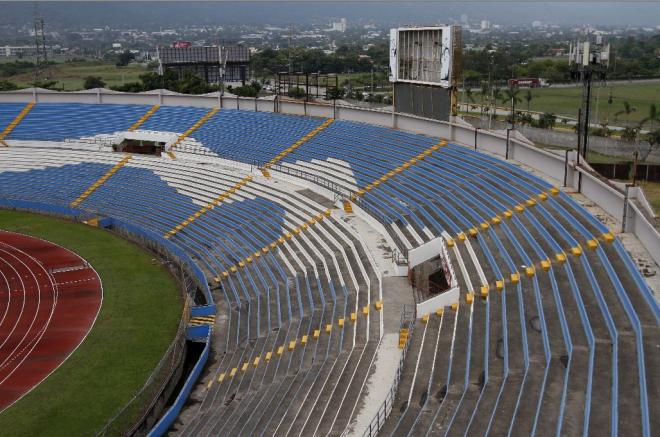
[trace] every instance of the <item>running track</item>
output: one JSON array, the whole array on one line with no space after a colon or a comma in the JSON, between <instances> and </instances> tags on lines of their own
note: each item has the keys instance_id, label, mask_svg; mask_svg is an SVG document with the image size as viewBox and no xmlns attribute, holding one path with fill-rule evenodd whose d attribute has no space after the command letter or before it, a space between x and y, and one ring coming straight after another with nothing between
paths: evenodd
<instances>
[{"instance_id":1,"label":"running track","mask_svg":"<svg viewBox=\"0 0 660 437\"><path fill-rule=\"evenodd\" d=\"M10 406L36 386L60 365L80 344L92 327L101 305L102 297L101 281L96 273L82 258L70 251L47 241L0 230L0 412Z\"/></svg>"}]
</instances>

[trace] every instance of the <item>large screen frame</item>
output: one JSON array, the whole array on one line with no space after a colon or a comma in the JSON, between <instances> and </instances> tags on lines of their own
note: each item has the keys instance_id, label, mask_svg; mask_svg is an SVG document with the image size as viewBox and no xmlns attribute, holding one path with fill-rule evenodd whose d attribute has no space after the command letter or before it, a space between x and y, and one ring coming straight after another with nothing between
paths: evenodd
<instances>
[{"instance_id":1,"label":"large screen frame","mask_svg":"<svg viewBox=\"0 0 660 437\"><path fill-rule=\"evenodd\" d=\"M435 85L447 88L455 86L454 72L456 34L460 34L460 28L456 26L438 26L436 27L422 27L396 28L390 29L390 82L403 82L426 85Z\"/></svg>"}]
</instances>

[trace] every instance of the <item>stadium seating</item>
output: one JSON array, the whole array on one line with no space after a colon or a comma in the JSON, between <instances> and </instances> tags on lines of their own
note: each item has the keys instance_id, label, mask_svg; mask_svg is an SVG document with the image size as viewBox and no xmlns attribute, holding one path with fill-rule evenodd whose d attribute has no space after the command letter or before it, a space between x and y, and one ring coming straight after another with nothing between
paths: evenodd
<instances>
[{"instance_id":1,"label":"stadium seating","mask_svg":"<svg viewBox=\"0 0 660 437\"><path fill-rule=\"evenodd\" d=\"M0 106L0 128L0 132L6 128L23 109L27 105L18 103L2 103Z\"/></svg>"},{"instance_id":2,"label":"stadium seating","mask_svg":"<svg viewBox=\"0 0 660 437\"><path fill-rule=\"evenodd\" d=\"M570 196L514 164L438 139L359 123L246 111L221 110L196 129L177 149L194 153L198 144L225 160L262 164L277 158L279 170L301 170L333 183L342 194L382 223L403 252L443 235L460 287L460 304L420 318L413 332L392 411L380 432L386 435L456 434L606 434L645 435L660 425L651 407L658 401L658 325L660 310L650 290L618 238ZM342 211L331 211L289 183L205 162L134 156L75 206L89 213L116 217L165 236L199 263L217 293L220 318L215 329L222 339L203 391L195 395L199 404L176 431L182 435L307 434L341 434L353 419L381 337L379 314L367 311L380 297L380 274L361 238L342 221ZM0 197L68 205L123 158L112 154L82 150L0 148ZM59 140L126 129L150 107L124 105L111 108L112 117L102 120L106 105L36 105L7 139ZM201 108L160 107L139 128L184 133L209 111ZM0 122L9 123L23 107L0 103ZM78 122L62 122L70 113Z\"/></svg>"},{"instance_id":3,"label":"stadium seating","mask_svg":"<svg viewBox=\"0 0 660 437\"><path fill-rule=\"evenodd\" d=\"M162 106L154 112L155 113L138 128L141 130L148 130L183 133L187 130L208 111L206 108L182 107Z\"/></svg>"},{"instance_id":4,"label":"stadium seating","mask_svg":"<svg viewBox=\"0 0 660 437\"><path fill-rule=\"evenodd\" d=\"M248 426L247 416L255 412L248 407L249 393L261 393L260 400L273 402L292 423L280 422L281 415L251 417L252 426L275 427L294 425L302 428L314 404L326 408L331 396L350 399L345 408L350 412L366 378L369 366L357 374L347 364L349 360L370 362L380 335L378 317L363 316L350 323L351 316L380 298L379 279L362 244L342 222L325 214L325 208L306 197L283 191L262 182L252 181L231 195L231 199L214 208L170 238L197 259L209 278L221 278L219 289L227 315L223 362L212 379L250 362L269 353L275 357L279 347L307 336L307 345L298 345L285 363L260 368L224 385L218 384L206 396L197 420L190 427L190 432ZM182 221L232 187L242 178L234 172L229 173L195 164L134 156L132 160L78 205L80 209L103 216L112 216L164 235ZM37 150L22 148L4 152L9 159L0 178L7 178L9 190L3 190L2 196L14 199L30 199L67 205L113 165L119 158L103 153L89 153L86 159L95 162L111 156L115 160L105 165L82 162L81 152ZM228 390L236 390L234 402L225 414L227 422L218 423L218 415ZM299 232L299 224L304 224L307 230L266 253L261 252L284 235ZM251 257L250 265L224 278L221 273ZM88 175L82 184L67 186L67 180L75 180L84 174ZM291 392L283 399L281 387L288 387ZM347 398L346 390L357 388L357 392ZM338 326L338 319L346 320L342 328ZM328 324L332 327L329 333L323 332ZM316 338L316 330L324 333Z\"/></svg>"},{"instance_id":5,"label":"stadium seating","mask_svg":"<svg viewBox=\"0 0 660 437\"><path fill-rule=\"evenodd\" d=\"M43 103L35 105L31 111L11 133L7 139L22 140L38 140L61 141L68 138L77 138L104 133L126 130L149 109L149 106L137 105L123 105L63 104L53 104Z\"/></svg>"}]
</instances>

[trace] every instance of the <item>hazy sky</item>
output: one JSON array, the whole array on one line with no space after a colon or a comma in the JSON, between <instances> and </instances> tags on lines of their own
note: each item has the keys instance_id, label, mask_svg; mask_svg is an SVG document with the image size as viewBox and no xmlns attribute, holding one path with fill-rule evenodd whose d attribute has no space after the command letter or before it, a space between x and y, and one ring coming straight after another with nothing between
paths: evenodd
<instances>
[{"instance_id":1,"label":"hazy sky","mask_svg":"<svg viewBox=\"0 0 660 437\"><path fill-rule=\"evenodd\" d=\"M660 25L660 1L579 2L563 1L548 2L534 1L474 1L466 0L459 2L428 1L424 2L368 1L309 1L285 2L272 0L256 2L247 1L235 2L104 2L100 1L84 2L39 2L38 8L42 16L48 21L62 23L74 23L85 22L91 25L127 25L138 27L140 23L170 25L200 23L210 24L241 23L255 24L266 23L277 24L324 20L336 17L357 18L372 18L376 21L391 24L433 24L466 14L472 19L488 19L495 23L509 24L526 23L536 20L557 24L577 24L650 26L654 27ZM0 23L31 21L35 2L0 2Z\"/></svg>"}]
</instances>

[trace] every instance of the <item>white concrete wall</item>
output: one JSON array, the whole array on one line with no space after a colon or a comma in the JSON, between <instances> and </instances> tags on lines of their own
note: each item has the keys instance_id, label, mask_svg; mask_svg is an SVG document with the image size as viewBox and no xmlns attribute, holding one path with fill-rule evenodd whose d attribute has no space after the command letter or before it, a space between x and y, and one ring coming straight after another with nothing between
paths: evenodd
<instances>
[{"instance_id":1,"label":"white concrete wall","mask_svg":"<svg viewBox=\"0 0 660 437\"><path fill-rule=\"evenodd\" d=\"M409 268L412 268L422 263L427 260L431 259L438 256L441 250L443 244L442 237L437 237L430 241L408 251L408 260Z\"/></svg>"},{"instance_id":2,"label":"white concrete wall","mask_svg":"<svg viewBox=\"0 0 660 437\"><path fill-rule=\"evenodd\" d=\"M438 295L419 303L416 305L417 317L420 318L424 315L434 313L437 309L449 306L459 301L459 287L455 287Z\"/></svg>"}]
</instances>

